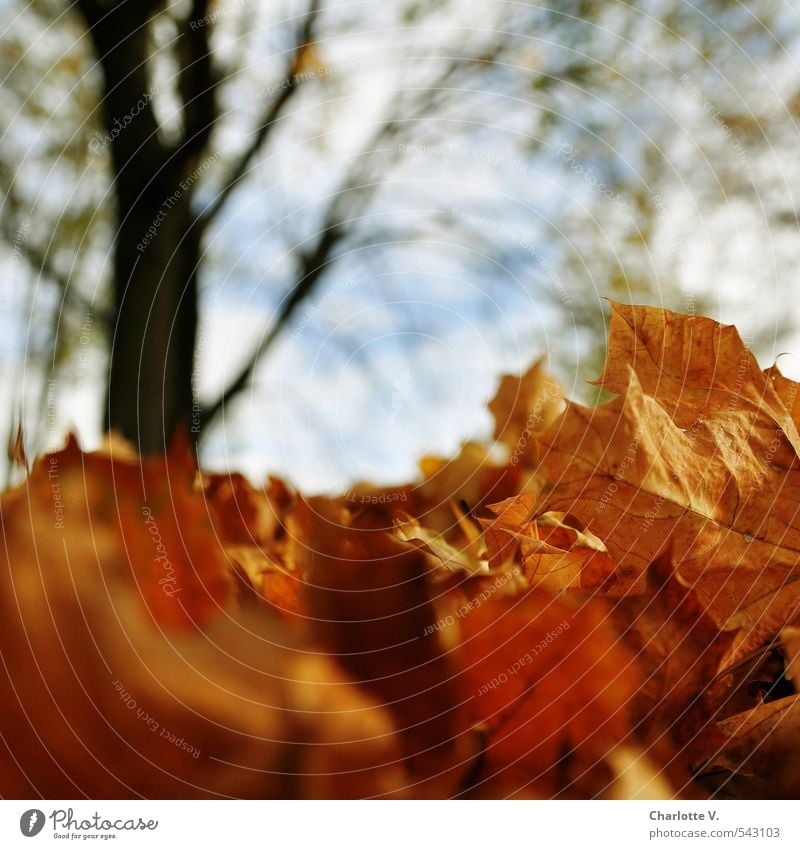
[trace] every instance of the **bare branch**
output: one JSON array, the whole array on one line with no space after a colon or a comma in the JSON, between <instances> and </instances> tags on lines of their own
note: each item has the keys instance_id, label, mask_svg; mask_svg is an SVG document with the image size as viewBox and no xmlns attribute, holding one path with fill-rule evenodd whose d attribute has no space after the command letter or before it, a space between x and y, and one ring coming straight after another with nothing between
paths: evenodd
<instances>
[{"instance_id":1,"label":"bare branch","mask_svg":"<svg viewBox=\"0 0 800 849\"><path fill-rule=\"evenodd\" d=\"M209 0L192 0L190 11L176 44L180 70L178 84L183 104L184 126L183 137L178 149L181 157L187 165L194 162L205 150L218 117L216 95L218 76L214 67L209 41L210 27L206 25L209 5Z\"/></svg>"},{"instance_id":2,"label":"bare branch","mask_svg":"<svg viewBox=\"0 0 800 849\"><path fill-rule=\"evenodd\" d=\"M75 287L70 282L70 278L60 273L49 260L46 253L24 240L14 244L16 248L25 259L36 274L54 283L62 292L62 298L85 312L89 312L105 324L109 324L109 316L104 312L98 312L97 307L83 295L76 291ZM5 234L8 240L9 235L7 230Z\"/></svg>"},{"instance_id":3,"label":"bare branch","mask_svg":"<svg viewBox=\"0 0 800 849\"><path fill-rule=\"evenodd\" d=\"M332 227L324 231L314 252L305 256L297 281L282 304L271 329L233 381L225 388L216 401L201 411L200 422L201 434L208 426L223 410L227 401L243 390L251 380L254 372L265 353L269 350L283 328L291 318L298 307L314 289L327 267L333 247L341 239L341 230L337 227Z\"/></svg>"},{"instance_id":4,"label":"bare branch","mask_svg":"<svg viewBox=\"0 0 800 849\"><path fill-rule=\"evenodd\" d=\"M143 0L106 5L97 0L76 0L76 6L84 17L103 73L103 118L107 132L112 138L111 150L118 198L125 209L129 198L136 198L141 194L141 173L156 174L166 165L170 152L159 139L159 124L154 111L152 99L145 96L150 89L148 74L148 33L150 20L163 4L163 0ZM136 120L128 122L125 132L119 132L115 124L131 115L136 114Z\"/></svg>"},{"instance_id":5,"label":"bare branch","mask_svg":"<svg viewBox=\"0 0 800 849\"><path fill-rule=\"evenodd\" d=\"M268 137L270 132L283 115L286 105L298 89L301 81L298 71L304 52L313 40L315 26L320 10L320 0L312 0L310 7L304 18L296 43L295 49L291 53L284 78L278 95L270 104L256 127L252 140L227 177L219 194L201 215L201 226L207 226L217 215L241 180L247 173L253 160Z\"/></svg>"},{"instance_id":6,"label":"bare branch","mask_svg":"<svg viewBox=\"0 0 800 849\"><path fill-rule=\"evenodd\" d=\"M283 302L270 331L258 345L244 366L213 403L201 412L200 427L202 434L224 409L225 404L248 385L256 369L298 307L314 290L330 264L334 250L344 236L346 217L353 218L362 213L380 182L369 179L370 166L385 150L385 145L429 112L438 95L457 69L459 62L454 60L419 100L414 110L404 118L394 117L381 124L357 156L339 191L335 192L320 229L321 236L312 252L301 254L296 281Z\"/></svg>"}]
</instances>

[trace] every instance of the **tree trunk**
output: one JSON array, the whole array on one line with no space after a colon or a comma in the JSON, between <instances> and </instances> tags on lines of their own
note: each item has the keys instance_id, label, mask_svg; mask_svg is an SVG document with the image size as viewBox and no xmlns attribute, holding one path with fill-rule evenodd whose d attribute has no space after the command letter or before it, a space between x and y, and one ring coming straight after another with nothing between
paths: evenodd
<instances>
[{"instance_id":1,"label":"tree trunk","mask_svg":"<svg viewBox=\"0 0 800 849\"><path fill-rule=\"evenodd\" d=\"M190 430L192 410L192 381L197 320L197 269L199 261L199 240L191 217L190 200L177 181L159 180L141 198L127 199L118 190L118 201L127 212L127 217L118 229L114 255L115 324L111 347L107 415L108 429L117 431L135 444L142 454L163 453L178 427Z\"/></svg>"},{"instance_id":2,"label":"tree trunk","mask_svg":"<svg viewBox=\"0 0 800 849\"><path fill-rule=\"evenodd\" d=\"M153 106L155 87L148 75L151 19L165 8L165 0L75 0L86 21L103 77L103 118L111 154L116 226L113 262L114 319L107 393L106 426L131 441L141 454L161 453L168 447L177 429L184 428L195 442L233 396L247 385L262 355L318 281L343 230L339 225L339 200L335 201L316 248L300 258L299 277L265 342L220 397L203 409L193 394L194 353L198 319L198 269L201 258L202 233L227 200L282 115L297 86L298 72L304 51L311 42L321 2L312 0L297 34L295 49L290 54L279 96L269 104L245 151L232 167L217 198L198 219L191 213L198 175L209 156L210 139L219 115L215 93L219 80L212 61L207 25L212 0L190 0L171 48L178 71L175 82L184 132L172 147L160 138L158 121Z\"/></svg>"},{"instance_id":3,"label":"tree trunk","mask_svg":"<svg viewBox=\"0 0 800 849\"><path fill-rule=\"evenodd\" d=\"M200 256L200 229L192 218L193 181L187 176L210 130L210 118L198 111L201 106L213 112L213 88L204 76L198 75L199 63L188 70L187 85L197 76L206 96L193 99L186 111L187 128L193 135L172 149L161 140L152 101L157 89L149 75L149 26L152 15L163 6L162 0L122 0L109 6L96 0L77 0L86 20L103 75L103 115L111 158L117 224L113 252L114 317L105 424L132 442L141 454L162 453L179 427L189 428L192 411L192 376L197 317L197 269ZM204 56L207 52L204 39L196 48ZM209 128L205 133L196 130L198 120Z\"/></svg>"}]
</instances>

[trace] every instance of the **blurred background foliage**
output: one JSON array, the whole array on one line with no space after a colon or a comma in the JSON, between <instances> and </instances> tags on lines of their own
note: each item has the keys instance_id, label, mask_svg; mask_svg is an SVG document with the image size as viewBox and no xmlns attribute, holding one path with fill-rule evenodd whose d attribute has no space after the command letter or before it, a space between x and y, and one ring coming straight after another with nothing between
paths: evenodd
<instances>
[{"instance_id":1,"label":"blurred background foliage","mask_svg":"<svg viewBox=\"0 0 800 849\"><path fill-rule=\"evenodd\" d=\"M413 475L419 454L453 452L463 440L489 437L492 423L484 408L500 377L545 354L570 396L589 402L605 349L606 297L705 314L736 325L765 365L800 343L794 304L800 237L797 218L800 21L791 3L665 0L531 3L449 0L307 4L258 0L150 3L135 37L142 39L148 85L136 114L109 115L103 108L103 66L80 3L5 1L0 50L0 185L3 247L0 268L0 373L10 435L22 420L28 455L56 445L70 426L92 447L104 433L110 345L122 321L112 284L112 247L128 225L115 193L117 139L151 110L163 149L186 150L192 102L185 89L200 66L190 53L199 28L207 41L215 111L202 149L190 162L192 216L207 217L197 264L198 313L192 395L214 413L198 447L209 467L242 469L255 478L276 471L315 491L340 487L357 478L393 482ZM145 381L141 404L158 393L157 383ZM787 357L780 364L791 375L800 368Z\"/></svg>"}]
</instances>

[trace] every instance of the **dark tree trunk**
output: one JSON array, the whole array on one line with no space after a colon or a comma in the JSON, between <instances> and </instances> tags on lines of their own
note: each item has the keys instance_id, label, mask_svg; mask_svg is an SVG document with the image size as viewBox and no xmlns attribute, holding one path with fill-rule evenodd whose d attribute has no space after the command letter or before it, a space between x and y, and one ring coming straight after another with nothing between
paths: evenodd
<instances>
[{"instance_id":1,"label":"dark tree trunk","mask_svg":"<svg viewBox=\"0 0 800 849\"><path fill-rule=\"evenodd\" d=\"M202 98L195 98L187 113L193 135L172 149L161 141L153 108L154 84L148 73L149 21L161 4L152 0L124 0L107 6L94 0L79 0L104 75L103 111L110 146L117 225L113 251L113 329L106 412L106 427L122 434L144 454L163 453L178 427L190 428L192 408L192 376L197 317L197 270L200 257L200 233L192 218L193 181L188 173L208 137L197 129ZM213 88L199 66L191 69L208 92L206 104L213 108Z\"/></svg>"},{"instance_id":2,"label":"dark tree trunk","mask_svg":"<svg viewBox=\"0 0 800 849\"><path fill-rule=\"evenodd\" d=\"M86 21L103 77L103 117L110 148L117 225L113 251L113 321L106 415L106 429L119 432L143 454L162 453L180 427L196 442L206 427L222 412L226 401L246 387L262 355L318 281L341 234L339 200L334 201L317 246L299 257L298 278L264 344L257 348L249 362L221 395L203 409L193 394L194 355L198 320L198 272L203 233L245 174L297 89L298 69L306 46L313 42L313 31L320 7L320 0L312 0L297 33L296 45L287 61L285 77L239 160L233 164L219 194L199 218L192 211L197 178L207 161L212 130L219 117L215 96L218 81L210 53L208 20L211 0L190 0L179 34L171 45L178 70L176 92L183 121L182 139L170 147L161 139L153 105L154 85L148 74L151 19L164 8L164 0L75 0ZM345 182L361 185L361 178Z\"/></svg>"},{"instance_id":3,"label":"dark tree trunk","mask_svg":"<svg viewBox=\"0 0 800 849\"><path fill-rule=\"evenodd\" d=\"M133 442L143 454L162 453L179 426L190 430L192 407L192 379L197 318L197 268L199 260L199 240L192 220L189 200L178 181L158 180L146 194L125 204L127 219L119 229L114 254L115 329L112 341L108 391L107 425ZM128 200L118 191L118 202Z\"/></svg>"}]
</instances>

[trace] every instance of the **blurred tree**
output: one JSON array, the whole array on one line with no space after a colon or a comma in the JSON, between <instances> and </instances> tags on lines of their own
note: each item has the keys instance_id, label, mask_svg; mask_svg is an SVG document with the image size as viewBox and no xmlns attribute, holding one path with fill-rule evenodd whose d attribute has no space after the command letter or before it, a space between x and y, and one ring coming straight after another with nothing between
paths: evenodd
<instances>
[{"instance_id":1,"label":"blurred tree","mask_svg":"<svg viewBox=\"0 0 800 849\"><path fill-rule=\"evenodd\" d=\"M796 139L798 21L788 8L762 1L748 7L712 0L702 8L672 0L632 3L560 0L545 8L497 1L478 8L451 0L389 4L268 4L255 0L125 0L11 2L0 50L5 87L1 99L0 181L4 194L3 230L11 255L24 257L33 273L29 314L51 319L28 322L50 328L24 340L27 353L40 349L43 362L71 370L86 321L106 332L109 350L107 422L147 452L159 452L179 422L205 433L251 381L283 328L292 325L342 345L342 361L358 364L370 331L365 322L342 322L336 306L346 300L385 330L373 307L391 314L415 345L453 332L442 312L415 308L415 301L440 302L494 335L496 369L546 344L566 375L590 376L602 347L602 294L737 320L765 350L784 330L779 299L798 254L796 202L787 153ZM273 318L238 361L228 362L216 396L198 397L198 321L223 283L246 303L261 291ZM326 285L325 309L309 310L298 323L298 307ZM439 362L425 376L445 386L451 377ZM369 364L391 386L403 369L383 373L375 357ZM437 393L431 391L420 427L429 427ZM763 291L774 293L770 311L763 309ZM346 283L334 297L332 278ZM350 286L366 274L370 286Z\"/></svg>"},{"instance_id":2,"label":"blurred tree","mask_svg":"<svg viewBox=\"0 0 800 849\"><path fill-rule=\"evenodd\" d=\"M405 129L433 109L444 88L475 61L467 52L448 62L422 86L405 93L356 152L329 201L313 239L305 240L295 253L294 282L283 299L272 331L217 398L200 407L192 386L198 318L198 280L204 260L202 239L242 180L247 179L276 127L290 116L289 105L305 81L324 79L328 73L313 50L320 11L317 0L301 13L289 16L283 26L282 72L267 89L266 107L246 133L246 144L233 159L211 143L224 114L217 94L225 75L216 62L210 38L216 21L248 3L214 4L206 0L165 4L164 0L123 0L111 4L95 0L77 0L74 6L83 16L90 41L76 35L71 11L51 2L33 2L19 14L53 18L54 24L64 25L75 44L59 45L65 52L34 57L46 77L66 83L77 72L92 74L95 61L101 72L100 126L87 143L92 154L110 154L111 196L113 254L109 316L110 345L107 427L121 432L145 453L161 452L177 426L193 424L197 435L220 413L226 400L243 389L272 340L324 272L344 234L344 222L361 211L380 178L371 173L372 160L391 139L396 146ZM83 240L98 211L81 204L75 227L64 213L59 216L57 240L40 252L26 239L25 252L42 276L60 287L65 299L74 297L74 251L85 243L69 245L68 232L77 229ZM39 108L39 85L32 83L28 52L18 43L10 49L21 105L34 114ZM7 161L3 173L8 203L17 211L23 204L15 197L20 168ZM78 84L74 104L84 107L72 120L97 110L86 102L86 87ZM224 171L214 196L202 196L209 172ZM50 256L55 252L73 258L71 273L59 271ZM85 124L68 136L85 144ZM481 60L491 61L493 54L481 43ZM420 10L413 4L404 13L412 21ZM78 168L87 165L76 155ZM54 135L67 136L64 127Z\"/></svg>"}]
</instances>

